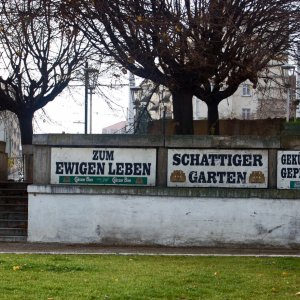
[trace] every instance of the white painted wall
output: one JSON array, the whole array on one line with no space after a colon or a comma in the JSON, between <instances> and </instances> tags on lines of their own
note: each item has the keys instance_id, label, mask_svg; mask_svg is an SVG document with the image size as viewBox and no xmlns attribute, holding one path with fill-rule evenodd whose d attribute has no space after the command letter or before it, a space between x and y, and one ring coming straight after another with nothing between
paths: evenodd
<instances>
[{"instance_id":1,"label":"white painted wall","mask_svg":"<svg viewBox=\"0 0 300 300\"><path fill-rule=\"evenodd\" d=\"M251 113L250 119L254 118L257 111L257 94L253 88L251 90L251 96L242 96L242 89L243 91L242 84L235 93L231 96L221 101L218 107L219 113L219 119L243 119L242 112L243 108L250 109L250 115ZM207 119L207 107L206 103L194 97L193 102L194 120L203 119Z\"/></svg>"},{"instance_id":2,"label":"white painted wall","mask_svg":"<svg viewBox=\"0 0 300 300\"><path fill-rule=\"evenodd\" d=\"M254 246L279 246L288 247L294 245L300 245L300 201L283 199L278 200L251 198L253 199L177 197L118 195L95 194L91 193L81 194L73 187L72 194L67 190L71 188L58 187L60 191L52 194L47 186L29 186L29 217L28 240L32 242L98 243L103 244L148 245L187 246L210 246L232 244Z\"/></svg>"}]
</instances>

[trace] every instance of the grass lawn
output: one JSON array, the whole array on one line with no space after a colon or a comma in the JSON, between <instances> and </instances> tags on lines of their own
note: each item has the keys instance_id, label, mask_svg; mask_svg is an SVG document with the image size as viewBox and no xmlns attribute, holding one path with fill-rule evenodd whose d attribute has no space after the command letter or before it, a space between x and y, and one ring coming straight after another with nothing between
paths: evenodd
<instances>
[{"instance_id":1,"label":"grass lawn","mask_svg":"<svg viewBox=\"0 0 300 300\"><path fill-rule=\"evenodd\" d=\"M169 256L125 256L103 255L4 255L0 256L0 299L42 299L46 300L69 299L123 299L224 299L300 299L297 294L300 290L300 259L294 258L266 258L244 257L199 257Z\"/></svg>"}]
</instances>

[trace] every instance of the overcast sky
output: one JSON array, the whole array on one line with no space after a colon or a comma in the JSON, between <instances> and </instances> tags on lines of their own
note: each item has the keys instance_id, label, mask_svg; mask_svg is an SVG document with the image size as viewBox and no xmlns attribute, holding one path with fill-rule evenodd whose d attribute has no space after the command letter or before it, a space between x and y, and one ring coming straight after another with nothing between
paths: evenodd
<instances>
[{"instance_id":1,"label":"overcast sky","mask_svg":"<svg viewBox=\"0 0 300 300\"><path fill-rule=\"evenodd\" d=\"M66 90L52 102L47 104L44 108L49 119L39 112L35 113L34 130L37 134L42 133L84 133L84 86L74 86ZM129 90L128 86L123 86L125 87L112 89L108 88L101 88L100 92L99 90L92 96L93 118L92 133L102 133L102 128L112 125L117 122L126 120L129 94ZM101 92L109 99L113 109L110 108Z\"/></svg>"}]
</instances>

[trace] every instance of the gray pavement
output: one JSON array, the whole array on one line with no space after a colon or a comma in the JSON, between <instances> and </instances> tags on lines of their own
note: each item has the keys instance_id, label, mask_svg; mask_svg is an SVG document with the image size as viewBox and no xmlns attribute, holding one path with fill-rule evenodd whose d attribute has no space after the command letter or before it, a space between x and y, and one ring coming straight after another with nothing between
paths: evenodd
<instances>
[{"instance_id":1,"label":"gray pavement","mask_svg":"<svg viewBox=\"0 0 300 300\"><path fill-rule=\"evenodd\" d=\"M280 256L289 257L300 257L300 249L272 248L256 248L232 247L234 246L226 247L179 247L165 247L157 246L155 247L151 246L147 247L143 246L105 246L97 244L72 244L50 243L8 242L0 242L0 254L8 253L23 254L101 254L105 255L109 254L118 255L175 255L198 256L263 256L282 257Z\"/></svg>"}]
</instances>

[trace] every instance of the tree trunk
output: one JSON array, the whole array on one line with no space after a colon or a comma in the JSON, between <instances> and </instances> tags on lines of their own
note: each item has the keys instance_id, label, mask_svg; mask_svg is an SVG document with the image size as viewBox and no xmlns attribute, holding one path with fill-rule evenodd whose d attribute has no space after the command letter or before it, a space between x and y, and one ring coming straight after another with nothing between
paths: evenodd
<instances>
[{"instance_id":1,"label":"tree trunk","mask_svg":"<svg viewBox=\"0 0 300 300\"><path fill-rule=\"evenodd\" d=\"M23 156L24 182L32 183L33 181L33 157L32 148L33 128L32 123L33 117L33 113L29 111L24 111L20 114L17 114L20 130Z\"/></svg>"},{"instance_id":2,"label":"tree trunk","mask_svg":"<svg viewBox=\"0 0 300 300\"><path fill-rule=\"evenodd\" d=\"M194 133L193 120L193 108L192 101L193 95L191 91L184 89L180 90L178 90L172 91L173 103L173 107L174 119L176 123L175 132L175 134L193 135Z\"/></svg>"},{"instance_id":3,"label":"tree trunk","mask_svg":"<svg viewBox=\"0 0 300 300\"><path fill-rule=\"evenodd\" d=\"M34 113L26 111L24 112L21 113L23 114L17 114L17 115L19 122L21 137L21 141L22 145L32 145L33 131L33 124L32 126L33 117Z\"/></svg>"},{"instance_id":4,"label":"tree trunk","mask_svg":"<svg viewBox=\"0 0 300 300\"><path fill-rule=\"evenodd\" d=\"M220 134L219 123L219 117L218 106L219 102L213 101L207 101L206 104L207 104L208 112L208 125L207 129L208 131L208 135L218 135Z\"/></svg>"}]
</instances>

